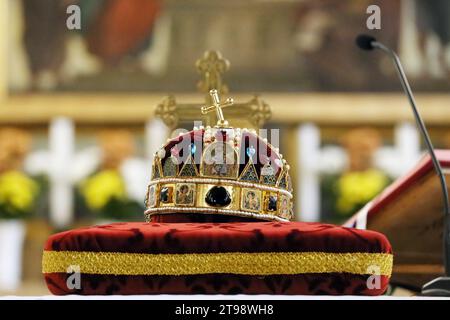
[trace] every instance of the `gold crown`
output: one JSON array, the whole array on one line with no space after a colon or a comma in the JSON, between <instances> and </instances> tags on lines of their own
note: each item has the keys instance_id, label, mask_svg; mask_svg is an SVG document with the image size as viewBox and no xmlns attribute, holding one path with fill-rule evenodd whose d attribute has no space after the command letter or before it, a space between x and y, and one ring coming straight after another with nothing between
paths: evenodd
<instances>
[{"instance_id":1,"label":"gold crown","mask_svg":"<svg viewBox=\"0 0 450 320\"><path fill-rule=\"evenodd\" d=\"M289 166L277 149L250 129L231 128L224 118L222 109L233 104L233 99L227 99L225 103L220 102L217 90L213 89L210 93L212 105L200 108L203 114L215 111L218 119L215 126L199 127L170 139L155 153L152 169L152 178L147 190L145 214L148 222L153 214L192 213L237 216L268 220L289 221L292 216L293 201L291 180L289 174Z\"/></svg>"}]
</instances>

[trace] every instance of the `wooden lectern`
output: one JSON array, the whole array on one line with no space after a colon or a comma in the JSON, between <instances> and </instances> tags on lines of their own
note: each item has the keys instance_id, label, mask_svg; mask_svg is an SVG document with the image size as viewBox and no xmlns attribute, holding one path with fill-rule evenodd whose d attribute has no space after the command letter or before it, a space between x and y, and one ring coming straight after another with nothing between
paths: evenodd
<instances>
[{"instance_id":1,"label":"wooden lectern","mask_svg":"<svg viewBox=\"0 0 450 320\"><path fill-rule=\"evenodd\" d=\"M435 278L444 275L443 252L443 228L444 222L441 187L430 157L426 155L407 175L397 180L384 191L350 219L345 225L362 229L374 230L385 234L391 242L394 253L394 265L391 283L401 285L419 291L422 285ZM436 150L436 154L444 172L448 184L450 184L450 150Z\"/></svg>"}]
</instances>

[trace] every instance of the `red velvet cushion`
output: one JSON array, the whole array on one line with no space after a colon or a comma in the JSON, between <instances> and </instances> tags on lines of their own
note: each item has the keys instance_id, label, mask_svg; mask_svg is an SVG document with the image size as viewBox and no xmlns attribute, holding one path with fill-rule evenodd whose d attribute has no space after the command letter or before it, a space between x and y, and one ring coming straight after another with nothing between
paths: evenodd
<instances>
[{"instance_id":1,"label":"red velvet cushion","mask_svg":"<svg viewBox=\"0 0 450 320\"><path fill-rule=\"evenodd\" d=\"M392 263L391 246L384 236L376 232L351 229L326 224L292 222L288 223L266 222L234 223L120 223L73 230L52 235L46 243L43 261L43 270L49 290L55 294L143 294L170 293L185 294L198 293L297 294L351 294L378 295L384 292L388 284ZM65 272L70 265L79 265L81 270L81 289L69 289L65 283L70 274ZM369 266L381 262L380 287L369 289L366 283L369 276L366 271Z\"/></svg>"}]
</instances>

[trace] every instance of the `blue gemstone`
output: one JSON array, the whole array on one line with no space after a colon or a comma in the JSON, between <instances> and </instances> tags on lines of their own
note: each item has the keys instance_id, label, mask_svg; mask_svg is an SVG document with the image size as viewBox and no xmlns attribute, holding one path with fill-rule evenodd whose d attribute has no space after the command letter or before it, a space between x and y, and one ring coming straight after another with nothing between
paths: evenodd
<instances>
[{"instance_id":1,"label":"blue gemstone","mask_svg":"<svg viewBox=\"0 0 450 320\"><path fill-rule=\"evenodd\" d=\"M256 151L254 147L252 146L251 146L246 149L246 153L248 157L252 157L255 153Z\"/></svg>"},{"instance_id":2,"label":"blue gemstone","mask_svg":"<svg viewBox=\"0 0 450 320\"><path fill-rule=\"evenodd\" d=\"M194 155L196 151L196 146L193 142L191 145L191 154Z\"/></svg>"}]
</instances>

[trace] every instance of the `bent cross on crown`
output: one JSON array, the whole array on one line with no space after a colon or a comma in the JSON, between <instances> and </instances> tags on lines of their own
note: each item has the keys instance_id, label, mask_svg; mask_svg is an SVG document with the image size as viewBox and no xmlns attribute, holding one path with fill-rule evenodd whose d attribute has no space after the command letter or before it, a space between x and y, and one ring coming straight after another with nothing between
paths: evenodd
<instances>
[{"instance_id":1,"label":"bent cross on crown","mask_svg":"<svg viewBox=\"0 0 450 320\"><path fill-rule=\"evenodd\" d=\"M224 103L221 103L220 100L218 92L215 88L209 91L209 92L212 99L212 105L210 106L203 106L201 109L202 114L206 114L211 111L215 109L218 120L216 126L219 127L228 127L228 121L224 119L222 108L224 108L233 105L234 102L232 98L228 98Z\"/></svg>"}]
</instances>

